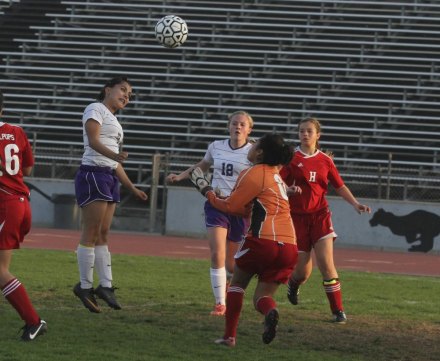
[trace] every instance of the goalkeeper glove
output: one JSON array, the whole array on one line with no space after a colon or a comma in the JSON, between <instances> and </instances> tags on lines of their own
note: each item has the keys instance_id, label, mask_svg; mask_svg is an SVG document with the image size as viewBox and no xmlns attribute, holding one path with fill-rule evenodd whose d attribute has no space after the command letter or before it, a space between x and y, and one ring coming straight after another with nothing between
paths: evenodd
<instances>
[{"instance_id":1,"label":"goalkeeper glove","mask_svg":"<svg viewBox=\"0 0 440 361\"><path fill-rule=\"evenodd\" d=\"M198 191L204 196L208 191L212 191L213 189L210 185L209 181L207 180L205 175L203 171L198 167L195 167L190 173L190 179L193 184Z\"/></svg>"}]
</instances>

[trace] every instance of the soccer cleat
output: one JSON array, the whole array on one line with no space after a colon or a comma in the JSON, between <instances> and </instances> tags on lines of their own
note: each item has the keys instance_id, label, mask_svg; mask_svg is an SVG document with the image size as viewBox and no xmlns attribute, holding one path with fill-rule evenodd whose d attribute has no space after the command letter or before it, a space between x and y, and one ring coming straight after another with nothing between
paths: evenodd
<instances>
[{"instance_id":1,"label":"soccer cleat","mask_svg":"<svg viewBox=\"0 0 440 361\"><path fill-rule=\"evenodd\" d=\"M299 289L299 285L293 283L292 279L289 279L288 283L287 294L288 300L289 300L291 304L296 305L298 304Z\"/></svg>"},{"instance_id":2,"label":"soccer cleat","mask_svg":"<svg viewBox=\"0 0 440 361\"><path fill-rule=\"evenodd\" d=\"M23 326L23 333L21 337L22 341L32 341L37 337L47 332L47 324L44 320L40 320L39 324L35 325L27 325Z\"/></svg>"},{"instance_id":3,"label":"soccer cleat","mask_svg":"<svg viewBox=\"0 0 440 361\"><path fill-rule=\"evenodd\" d=\"M269 311L265 317L264 327L264 331L262 335L262 339L265 344L268 344L272 342L276 335L277 326L279 318L279 315L277 309L273 309Z\"/></svg>"},{"instance_id":4,"label":"soccer cleat","mask_svg":"<svg viewBox=\"0 0 440 361\"><path fill-rule=\"evenodd\" d=\"M340 310L333 313L333 322L337 323L338 324L344 324L347 322L347 318L345 312L341 310Z\"/></svg>"},{"instance_id":5,"label":"soccer cleat","mask_svg":"<svg viewBox=\"0 0 440 361\"><path fill-rule=\"evenodd\" d=\"M230 347L234 347L236 343L235 338L236 337L228 337L227 339L223 338L215 340L214 343L218 345L222 345Z\"/></svg>"},{"instance_id":6,"label":"soccer cleat","mask_svg":"<svg viewBox=\"0 0 440 361\"><path fill-rule=\"evenodd\" d=\"M97 302L94 296L94 292L92 288L88 289L82 289L80 283L78 283L74 286L73 290L74 294L80 299L85 307L91 312L96 313L100 313L101 311Z\"/></svg>"},{"instance_id":7,"label":"soccer cleat","mask_svg":"<svg viewBox=\"0 0 440 361\"><path fill-rule=\"evenodd\" d=\"M114 290L117 288L113 287L103 287L100 285L95 289L94 293L97 294L95 295L105 301L108 305L110 307L116 310L120 310L122 308L118 302L115 295Z\"/></svg>"},{"instance_id":8,"label":"soccer cleat","mask_svg":"<svg viewBox=\"0 0 440 361\"><path fill-rule=\"evenodd\" d=\"M226 305L218 304L216 304L213 311L210 312L210 315L215 316L224 316L226 312Z\"/></svg>"}]
</instances>

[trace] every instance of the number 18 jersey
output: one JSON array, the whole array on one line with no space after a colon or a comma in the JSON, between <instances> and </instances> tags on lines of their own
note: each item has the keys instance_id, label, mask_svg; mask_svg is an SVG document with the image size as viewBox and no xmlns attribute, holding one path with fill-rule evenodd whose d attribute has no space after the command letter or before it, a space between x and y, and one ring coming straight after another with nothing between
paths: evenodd
<instances>
[{"instance_id":1,"label":"number 18 jersey","mask_svg":"<svg viewBox=\"0 0 440 361\"><path fill-rule=\"evenodd\" d=\"M213 170L212 187L221 191L223 196L229 196L236 183L239 174L245 169L249 168L252 164L247 158L248 153L252 145L251 143L247 143L243 146L235 149L230 146L230 142L229 138L224 140L218 140L211 143L203 159L213 165Z\"/></svg>"},{"instance_id":2,"label":"number 18 jersey","mask_svg":"<svg viewBox=\"0 0 440 361\"><path fill-rule=\"evenodd\" d=\"M23 174L22 169L24 168L33 166L34 162L32 150L27 137L23 129L6 123L0 122L0 196L6 194L24 195L29 196L29 190L23 180Z\"/></svg>"}]
</instances>

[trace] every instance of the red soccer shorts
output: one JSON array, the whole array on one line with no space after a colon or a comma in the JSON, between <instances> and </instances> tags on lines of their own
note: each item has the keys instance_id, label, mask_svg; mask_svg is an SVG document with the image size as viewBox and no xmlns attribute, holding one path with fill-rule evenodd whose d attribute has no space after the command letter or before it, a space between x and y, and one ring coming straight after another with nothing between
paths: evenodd
<instances>
[{"instance_id":1,"label":"red soccer shorts","mask_svg":"<svg viewBox=\"0 0 440 361\"><path fill-rule=\"evenodd\" d=\"M297 237L298 250L301 252L310 252L316 243L320 240L329 237L336 239L337 235L334 231L331 218L331 214L330 209L326 208L311 214L292 214L292 218Z\"/></svg>"},{"instance_id":2,"label":"red soccer shorts","mask_svg":"<svg viewBox=\"0 0 440 361\"><path fill-rule=\"evenodd\" d=\"M0 250L7 250L20 248L20 244L23 240L25 235L30 231L31 223L31 210L29 201L26 196L14 195L0 195Z\"/></svg>"},{"instance_id":3,"label":"red soccer shorts","mask_svg":"<svg viewBox=\"0 0 440 361\"><path fill-rule=\"evenodd\" d=\"M259 280L263 282L267 282L286 283L296 264L298 255L297 246L293 244L280 242L252 237L246 237L235 256L236 265L242 270L250 274L254 274L258 275Z\"/></svg>"}]
</instances>

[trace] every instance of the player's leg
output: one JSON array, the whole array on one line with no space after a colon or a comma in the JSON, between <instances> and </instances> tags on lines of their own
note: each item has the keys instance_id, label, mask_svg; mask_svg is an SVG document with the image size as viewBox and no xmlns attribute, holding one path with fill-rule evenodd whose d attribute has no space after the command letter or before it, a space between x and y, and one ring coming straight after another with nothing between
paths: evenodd
<instances>
[{"instance_id":1,"label":"player's leg","mask_svg":"<svg viewBox=\"0 0 440 361\"><path fill-rule=\"evenodd\" d=\"M77 256L80 278L80 283L76 284L74 288L74 294L83 302L84 306L92 312L99 313L100 309L94 296L93 287L93 277L95 258L95 243L99 240L101 227L106 211L108 202L104 201L95 201L82 207L82 226L83 226L80 243L77 249Z\"/></svg>"},{"instance_id":2,"label":"player's leg","mask_svg":"<svg viewBox=\"0 0 440 361\"><path fill-rule=\"evenodd\" d=\"M210 250L211 263L210 272L211 285L215 301L215 307L211 314L212 315L221 316L225 314L226 306L226 301L225 297L227 276L225 264L226 260L226 245L227 229L222 227L209 227L207 231Z\"/></svg>"},{"instance_id":3,"label":"player's leg","mask_svg":"<svg viewBox=\"0 0 440 361\"><path fill-rule=\"evenodd\" d=\"M330 304L331 311L334 316L334 321L341 324L346 322L346 318L343 307L342 298L341 286L336 268L334 263L333 252L333 246L334 240L332 236L319 240L315 245L315 253L317 265L323 277L323 286Z\"/></svg>"},{"instance_id":4,"label":"player's leg","mask_svg":"<svg viewBox=\"0 0 440 361\"><path fill-rule=\"evenodd\" d=\"M227 282L227 289L230 282L235 265L235 259L234 257L238 250L245 234L246 234L247 230L249 227L249 220L242 217L228 215L229 223L227 238L226 260Z\"/></svg>"},{"instance_id":5,"label":"player's leg","mask_svg":"<svg viewBox=\"0 0 440 361\"><path fill-rule=\"evenodd\" d=\"M235 346L235 342L239 318L242 308L245 291L253 275L241 270L237 265L234 267L234 271L227 294L227 307L225 317L225 329L223 338L216 340L215 343L230 346Z\"/></svg>"},{"instance_id":6,"label":"player's leg","mask_svg":"<svg viewBox=\"0 0 440 361\"><path fill-rule=\"evenodd\" d=\"M280 284L286 284L297 262L298 258L297 246L292 244L286 244L275 242L270 242L265 244L264 253L267 259L267 264L260 260L261 268L258 274L259 280L256 287L253 299L255 309L265 316L264 327L264 331L262 335L262 339L265 344L272 342L276 335L277 327L279 316L276 303L274 296Z\"/></svg>"},{"instance_id":7,"label":"player's leg","mask_svg":"<svg viewBox=\"0 0 440 361\"><path fill-rule=\"evenodd\" d=\"M306 282L310 276L312 271L312 262L311 253L313 246L310 230L313 219L312 215L296 215L292 217L294 224L297 239L298 257L296 267L295 265L294 271L290 276L288 283L287 296L290 302L294 305L298 304L300 286Z\"/></svg>"},{"instance_id":8,"label":"player's leg","mask_svg":"<svg viewBox=\"0 0 440 361\"><path fill-rule=\"evenodd\" d=\"M8 271L12 256L12 250L0 250L0 288L4 297L14 308L27 325L37 325L40 323L40 319L29 298L27 292L21 282Z\"/></svg>"},{"instance_id":9,"label":"player's leg","mask_svg":"<svg viewBox=\"0 0 440 361\"><path fill-rule=\"evenodd\" d=\"M102 299L112 308L118 310L122 308L116 298L114 291L115 289L112 284L112 276L111 255L108 246L108 236L116 206L116 203L107 202L107 206L100 230L99 238L95 246L95 268L97 272L99 280L99 285L95 290L95 294Z\"/></svg>"},{"instance_id":10,"label":"player's leg","mask_svg":"<svg viewBox=\"0 0 440 361\"><path fill-rule=\"evenodd\" d=\"M262 339L265 344L269 344L275 337L278 323L279 315L277 308L277 305L273 297L278 289L279 285L278 283L268 282L261 282L259 281L256 287L253 300L255 309L259 312L265 316L264 327L264 331L262 335Z\"/></svg>"},{"instance_id":11,"label":"player's leg","mask_svg":"<svg viewBox=\"0 0 440 361\"><path fill-rule=\"evenodd\" d=\"M310 276L312 272L312 268L313 264L312 261L311 252L298 251L298 260L295 268L289 279L288 284L288 288L287 295L290 302L294 305L298 305L299 294L299 290L300 286L306 282Z\"/></svg>"},{"instance_id":12,"label":"player's leg","mask_svg":"<svg viewBox=\"0 0 440 361\"><path fill-rule=\"evenodd\" d=\"M235 265L235 259L234 257L238 250L240 245L240 242L236 242L229 240L227 241L226 258L226 275L227 279L226 284L226 293L232 278L233 272Z\"/></svg>"},{"instance_id":13,"label":"player's leg","mask_svg":"<svg viewBox=\"0 0 440 361\"><path fill-rule=\"evenodd\" d=\"M17 312L24 321L25 325L23 329L22 339L26 341L32 340L36 337L45 333L47 329L46 323L39 317L30 300L26 290L19 280L12 275L9 270L11 262L13 249L19 248L19 244L30 229L31 215L29 203L26 198L18 198L20 199L8 200L1 199L0 204L0 224L2 224L0 231L0 290L5 298Z\"/></svg>"}]
</instances>

